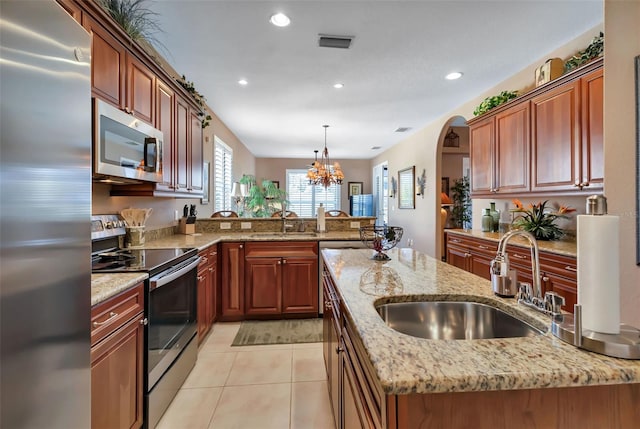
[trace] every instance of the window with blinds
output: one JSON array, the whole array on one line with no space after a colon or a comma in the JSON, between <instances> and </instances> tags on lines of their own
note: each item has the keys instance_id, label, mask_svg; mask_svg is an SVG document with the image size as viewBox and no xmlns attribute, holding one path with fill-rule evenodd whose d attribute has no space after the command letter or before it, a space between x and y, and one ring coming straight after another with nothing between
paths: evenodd
<instances>
[{"instance_id":1,"label":"window with blinds","mask_svg":"<svg viewBox=\"0 0 640 429\"><path fill-rule=\"evenodd\" d=\"M321 202L326 210L341 210L340 199L341 185L332 185L326 188L321 185L310 185L306 175L308 170L300 169L286 169L286 188L289 205L288 210L295 212L300 217L314 217Z\"/></svg>"},{"instance_id":2,"label":"window with blinds","mask_svg":"<svg viewBox=\"0 0 640 429\"><path fill-rule=\"evenodd\" d=\"M231 197L232 179L232 170L233 150L221 140L215 136L214 157L214 211L228 210L232 209Z\"/></svg>"}]
</instances>

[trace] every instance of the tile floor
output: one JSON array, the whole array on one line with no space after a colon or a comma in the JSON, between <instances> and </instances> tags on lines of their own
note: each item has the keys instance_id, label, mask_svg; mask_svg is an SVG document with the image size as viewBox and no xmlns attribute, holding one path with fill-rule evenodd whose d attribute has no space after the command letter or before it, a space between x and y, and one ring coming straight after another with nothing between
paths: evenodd
<instances>
[{"instance_id":1,"label":"tile floor","mask_svg":"<svg viewBox=\"0 0 640 429\"><path fill-rule=\"evenodd\" d=\"M221 323L214 325L212 331L200 347L196 365L159 423L156 429L254 429L335 429L328 395L321 343L230 347L241 323Z\"/></svg>"}]
</instances>

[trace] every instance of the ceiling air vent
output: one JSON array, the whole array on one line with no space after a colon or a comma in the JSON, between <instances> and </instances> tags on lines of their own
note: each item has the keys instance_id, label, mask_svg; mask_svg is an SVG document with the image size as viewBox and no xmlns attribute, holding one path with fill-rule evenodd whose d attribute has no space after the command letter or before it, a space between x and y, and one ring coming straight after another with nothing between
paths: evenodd
<instances>
[{"instance_id":1,"label":"ceiling air vent","mask_svg":"<svg viewBox=\"0 0 640 429\"><path fill-rule=\"evenodd\" d=\"M406 132L412 128L410 127L400 127L396 129L395 132L402 133Z\"/></svg>"},{"instance_id":2,"label":"ceiling air vent","mask_svg":"<svg viewBox=\"0 0 640 429\"><path fill-rule=\"evenodd\" d=\"M331 35L319 34L319 47L337 48L346 49L350 48L354 36L341 36Z\"/></svg>"}]
</instances>

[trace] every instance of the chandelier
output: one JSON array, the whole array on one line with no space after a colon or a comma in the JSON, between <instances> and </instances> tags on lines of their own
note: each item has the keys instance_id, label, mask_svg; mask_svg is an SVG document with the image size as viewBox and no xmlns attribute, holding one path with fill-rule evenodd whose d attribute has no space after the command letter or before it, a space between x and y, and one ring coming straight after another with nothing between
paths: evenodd
<instances>
[{"instance_id":1,"label":"chandelier","mask_svg":"<svg viewBox=\"0 0 640 429\"><path fill-rule=\"evenodd\" d=\"M320 160L319 162L317 156L318 150L315 150L315 160L306 174L310 184L317 185L321 185L326 188L333 184L341 184L344 178L344 175L338 162L335 162L332 167L327 146L327 129L330 125L323 125L325 130L324 149Z\"/></svg>"}]
</instances>

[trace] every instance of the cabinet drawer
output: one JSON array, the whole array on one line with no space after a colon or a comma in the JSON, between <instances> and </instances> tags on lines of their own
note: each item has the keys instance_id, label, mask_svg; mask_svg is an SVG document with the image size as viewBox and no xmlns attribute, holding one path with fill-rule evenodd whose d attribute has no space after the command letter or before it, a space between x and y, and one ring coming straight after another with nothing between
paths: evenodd
<instances>
[{"instance_id":1,"label":"cabinet drawer","mask_svg":"<svg viewBox=\"0 0 640 429\"><path fill-rule=\"evenodd\" d=\"M124 324L133 317L144 311L144 291L143 282L93 307L91 311L91 344L94 345Z\"/></svg>"},{"instance_id":2,"label":"cabinet drawer","mask_svg":"<svg viewBox=\"0 0 640 429\"><path fill-rule=\"evenodd\" d=\"M577 281L577 259L573 257L542 252L540 254L540 270L548 273L552 273L570 280L575 284Z\"/></svg>"},{"instance_id":3,"label":"cabinet drawer","mask_svg":"<svg viewBox=\"0 0 640 429\"><path fill-rule=\"evenodd\" d=\"M245 257L317 257L318 255L318 242L247 242L245 248Z\"/></svg>"}]
</instances>

